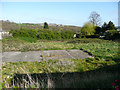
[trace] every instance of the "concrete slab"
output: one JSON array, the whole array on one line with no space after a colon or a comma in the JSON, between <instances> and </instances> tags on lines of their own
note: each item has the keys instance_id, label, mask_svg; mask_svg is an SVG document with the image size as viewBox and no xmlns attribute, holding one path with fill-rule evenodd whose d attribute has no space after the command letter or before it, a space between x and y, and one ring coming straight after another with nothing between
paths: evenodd
<instances>
[{"instance_id":1,"label":"concrete slab","mask_svg":"<svg viewBox=\"0 0 120 90\"><path fill-rule=\"evenodd\" d=\"M39 61L53 59L62 59L60 60L65 59L84 59L90 57L91 57L91 56L84 52L80 50L46 50L44 51L35 51L21 52L3 52L2 55L2 62L12 62L27 61L29 62L34 61Z\"/></svg>"}]
</instances>

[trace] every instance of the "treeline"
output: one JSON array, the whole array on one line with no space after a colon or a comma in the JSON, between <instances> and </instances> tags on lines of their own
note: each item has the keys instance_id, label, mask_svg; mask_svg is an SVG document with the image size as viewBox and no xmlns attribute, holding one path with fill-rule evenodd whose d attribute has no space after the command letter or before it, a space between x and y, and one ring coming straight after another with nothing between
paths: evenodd
<instances>
[{"instance_id":1,"label":"treeline","mask_svg":"<svg viewBox=\"0 0 120 90\"><path fill-rule=\"evenodd\" d=\"M76 33L76 37L79 38L100 38L104 39L111 40L119 39L120 37L120 33L117 29L113 23L114 22L109 21L108 23L105 23L100 27L101 26L97 26L89 22L84 24L82 28L81 27L69 26L64 26L55 24L53 25L47 24L47 22L43 23L43 25L37 24L24 23L20 24L8 21L1 21L4 23L3 25L3 29L11 29L10 32L13 36L14 37L30 37L38 39L45 39L50 40L57 39L55 40L62 39L72 39L75 33ZM6 23L8 24L5 25L5 23ZM6 27L9 26L8 28ZM13 26L15 27L12 27Z\"/></svg>"},{"instance_id":2,"label":"treeline","mask_svg":"<svg viewBox=\"0 0 120 90\"><path fill-rule=\"evenodd\" d=\"M103 22L105 23L101 26L103 27L97 27L100 28L96 31L99 31L97 33L102 36L106 36L103 38L109 40L119 39L120 37L120 32L117 30L118 28L117 29L112 21L107 22L109 23Z\"/></svg>"},{"instance_id":3,"label":"treeline","mask_svg":"<svg viewBox=\"0 0 120 90\"><path fill-rule=\"evenodd\" d=\"M107 25L107 23L104 23L101 27L99 26L95 26L94 24L90 23L89 22L84 24L84 25L79 32L80 33L76 36L79 38L84 38L82 37L87 38L101 38L109 40L114 40L120 38L120 33L117 29L113 23L114 22L109 21Z\"/></svg>"},{"instance_id":4,"label":"treeline","mask_svg":"<svg viewBox=\"0 0 120 90\"><path fill-rule=\"evenodd\" d=\"M13 36L14 37L26 37L38 39L49 40L58 40L67 39L71 39L75 37L73 37L75 32L73 31L68 31L60 30L60 31L45 29L32 29L22 28L19 30L11 30L10 32Z\"/></svg>"}]
</instances>

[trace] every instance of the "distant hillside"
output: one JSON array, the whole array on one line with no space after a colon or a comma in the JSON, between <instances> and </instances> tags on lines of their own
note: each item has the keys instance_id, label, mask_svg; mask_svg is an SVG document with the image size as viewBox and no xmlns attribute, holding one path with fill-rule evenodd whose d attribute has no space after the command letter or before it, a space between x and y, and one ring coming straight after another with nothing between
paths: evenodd
<instances>
[{"instance_id":1,"label":"distant hillside","mask_svg":"<svg viewBox=\"0 0 120 90\"><path fill-rule=\"evenodd\" d=\"M35 29L43 29L43 23L38 24L30 23L20 23L10 22L9 20L5 21L2 20L2 30L5 31L10 31L12 28L13 30L18 29L16 30L20 29L20 27L28 28ZM82 28L80 27L74 26L70 26L59 24L61 25L55 24L49 24L49 29L54 30L68 30L77 32Z\"/></svg>"}]
</instances>

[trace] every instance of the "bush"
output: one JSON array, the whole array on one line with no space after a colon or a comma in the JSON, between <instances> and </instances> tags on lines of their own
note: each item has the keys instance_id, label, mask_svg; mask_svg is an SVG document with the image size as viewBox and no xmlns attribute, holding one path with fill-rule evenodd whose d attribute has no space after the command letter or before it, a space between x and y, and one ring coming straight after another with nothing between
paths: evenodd
<instances>
[{"instance_id":1,"label":"bush","mask_svg":"<svg viewBox=\"0 0 120 90\"><path fill-rule=\"evenodd\" d=\"M53 39L57 40L61 39L61 35L59 31L56 31L52 30L54 31L50 30L38 30L37 38L40 39L53 40Z\"/></svg>"},{"instance_id":2,"label":"bush","mask_svg":"<svg viewBox=\"0 0 120 90\"><path fill-rule=\"evenodd\" d=\"M85 36L90 35L94 35L95 31L94 25L90 23L86 23L82 28L81 30L81 34Z\"/></svg>"},{"instance_id":3,"label":"bush","mask_svg":"<svg viewBox=\"0 0 120 90\"><path fill-rule=\"evenodd\" d=\"M61 31L61 38L64 39L72 39L74 35L74 32L72 31Z\"/></svg>"},{"instance_id":4,"label":"bush","mask_svg":"<svg viewBox=\"0 0 120 90\"><path fill-rule=\"evenodd\" d=\"M44 24L44 29L49 29L49 27L46 21Z\"/></svg>"},{"instance_id":5,"label":"bush","mask_svg":"<svg viewBox=\"0 0 120 90\"><path fill-rule=\"evenodd\" d=\"M87 38L99 38L99 35L97 34L93 35L89 35L85 37Z\"/></svg>"},{"instance_id":6,"label":"bush","mask_svg":"<svg viewBox=\"0 0 120 90\"><path fill-rule=\"evenodd\" d=\"M105 39L113 40L119 38L120 38L120 35L118 31L116 30L108 30L110 31L106 32Z\"/></svg>"},{"instance_id":7,"label":"bush","mask_svg":"<svg viewBox=\"0 0 120 90\"><path fill-rule=\"evenodd\" d=\"M102 28L98 26L95 26L95 34L100 34L101 31L102 33Z\"/></svg>"},{"instance_id":8,"label":"bush","mask_svg":"<svg viewBox=\"0 0 120 90\"><path fill-rule=\"evenodd\" d=\"M40 39L54 40L68 39L72 39L74 35L74 32L72 31L62 31L48 30L39 30L37 37Z\"/></svg>"},{"instance_id":9,"label":"bush","mask_svg":"<svg viewBox=\"0 0 120 90\"><path fill-rule=\"evenodd\" d=\"M19 30L11 30L10 32L13 36L14 37L27 37L36 38L37 30L35 29L30 29L22 28Z\"/></svg>"},{"instance_id":10,"label":"bush","mask_svg":"<svg viewBox=\"0 0 120 90\"><path fill-rule=\"evenodd\" d=\"M74 31L58 31L46 29L37 30L35 29L30 29L22 28L19 30L11 30L10 32L13 36L14 37L23 37L27 38L27 37L31 38L47 40L55 40L68 39L72 39L74 35Z\"/></svg>"}]
</instances>

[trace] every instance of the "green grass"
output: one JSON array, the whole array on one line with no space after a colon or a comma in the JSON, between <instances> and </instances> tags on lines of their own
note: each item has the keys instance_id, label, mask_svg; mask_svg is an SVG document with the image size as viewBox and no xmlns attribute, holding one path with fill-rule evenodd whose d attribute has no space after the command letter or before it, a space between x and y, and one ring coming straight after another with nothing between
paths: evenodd
<instances>
[{"instance_id":1,"label":"green grass","mask_svg":"<svg viewBox=\"0 0 120 90\"><path fill-rule=\"evenodd\" d=\"M83 71L94 70L98 68L103 67L106 65L104 64L109 65L113 65L117 64L116 62L112 60L108 61L102 60L98 60L89 58L87 59L76 59L66 60L68 59L62 60L52 60L46 61L36 62L38 61L34 62L19 62L15 63L9 62L10 63L5 63L2 68L3 68L3 74L6 74L7 75L15 73L15 72L20 73L27 73L22 70L28 71L26 72L30 73L45 73L43 72L47 73L60 72L79 72ZM49 70L46 69L50 68L49 69ZM20 68L23 68L23 70L22 69ZM81 71L78 70L80 69ZM47 65L48 63L48 67ZM12 69L13 68L15 69Z\"/></svg>"},{"instance_id":2,"label":"green grass","mask_svg":"<svg viewBox=\"0 0 120 90\"><path fill-rule=\"evenodd\" d=\"M106 85L103 85L101 81L107 80L106 82L110 81L111 83L115 78L116 80L118 76L117 76L120 71L118 69L120 66L119 64L116 64L116 62L111 60L111 61L98 60L92 59L91 60L90 59L84 60L86 59L74 59L70 60L53 60L37 62L24 62L10 63L12 62L8 63L4 63L3 67L2 68L3 79L4 83L6 81L5 85L6 84L10 84L11 80L12 80L15 73L20 74L24 74L41 73L56 73L60 72L64 73L71 72L71 73L78 72L84 72L92 70L96 70L95 72L87 74L84 77L84 74L81 82L81 79L82 78L77 76L75 77L80 79L80 81L72 81L70 82L74 88L75 87L79 87L77 86L76 85L80 85L81 84L82 86L80 87L93 87L91 88L95 87L94 85L90 86L88 85L93 82L95 83L96 82L100 84L101 85L96 85L98 86L102 85L103 87L106 87ZM107 64L107 66L116 65L116 67L112 68L106 67ZM100 82L99 83L97 79L101 78L102 78ZM99 68L103 68L105 69L97 70L95 69L101 69ZM87 81L85 83L85 81L87 77ZM63 63L60 62L65 62ZM89 60L90 60L89 62L88 60ZM69 65L68 63L69 61ZM100 73L100 77L99 75ZM73 84L73 82L75 83ZM64 87L63 85L62 87ZM86 86L87 85L89 86ZM75 84L75 85L75 86L74 85Z\"/></svg>"},{"instance_id":3,"label":"green grass","mask_svg":"<svg viewBox=\"0 0 120 90\"><path fill-rule=\"evenodd\" d=\"M2 68L3 71L2 72L4 76L3 79L4 81L8 81L5 83L9 84L15 73L21 74L24 73L48 73L67 72L86 72L91 70L95 70L95 73L90 73L84 76L83 74L83 78L78 78L79 81L71 80L70 78L71 81L68 86L75 87L79 87L79 86L83 88L88 87L88 88L101 87L108 87L112 88L111 83L116 79L120 79L120 77L118 77L118 75L120 72L117 68L120 66L119 64L120 62L119 52L118 48L119 44L116 42L106 40L96 39L79 39L69 40L55 41L37 40L36 42L32 43L26 40L15 38L11 38L9 39L3 39L2 42L3 47L3 51L27 51L46 50L62 50L77 49L81 49L84 51L88 52L94 56L94 58L83 59L79 59L63 60L62 62L68 63L66 64L68 65L61 64L61 61L59 60L49 60L48 62L44 61L38 62L26 62L8 63L4 63L3 67ZM107 65L108 67L104 70L96 70L98 69L106 67ZM113 65L117 66L115 68L111 67ZM10 76L10 78L8 78L6 77Z\"/></svg>"},{"instance_id":4,"label":"green grass","mask_svg":"<svg viewBox=\"0 0 120 90\"><path fill-rule=\"evenodd\" d=\"M117 61L120 61L117 59L120 59L118 54L119 50L118 49L119 43L111 41L98 39L75 39L71 40L57 41L47 41L39 40L34 43L29 42L22 39L15 38L11 38L9 39L3 39L2 43L3 47L2 45L3 51L2 49L3 53L5 51L29 51L46 50L62 50L77 49L81 49L90 53L96 57L97 58L102 59L106 59L104 60L109 59L107 60L112 59L113 59Z\"/></svg>"},{"instance_id":5,"label":"green grass","mask_svg":"<svg viewBox=\"0 0 120 90\"><path fill-rule=\"evenodd\" d=\"M34 43L38 40L36 38L26 37L10 37L2 40L3 42L6 41L15 41L16 43L19 42L28 42L33 43L34 41Z\"/></svg>"},{"instance_id":6,"label":"green grass","mask_svg":"<svg viewBox=\"0 0 120 90\"><path fill-rule=\"evenodd\" d=\"M83 49L85 51L89 52L96 57L102 59L106 59L104 60L108 59L106 60L114 59L115 60L116 59L116 61L120 61L118 60L117 59L120 59L119 56L119 54L118 43L99 43L101 44L97 43L96 44L92 43L88 43L90 44L86 44L82 45L81 49Z\"/></svg>"}]
</instances>

